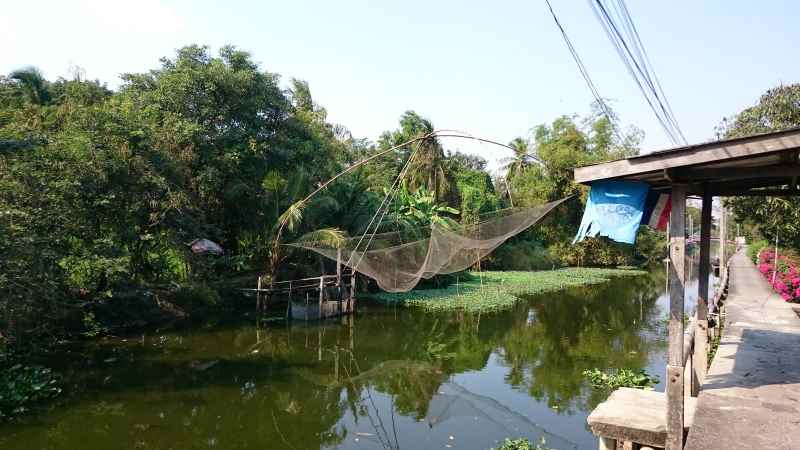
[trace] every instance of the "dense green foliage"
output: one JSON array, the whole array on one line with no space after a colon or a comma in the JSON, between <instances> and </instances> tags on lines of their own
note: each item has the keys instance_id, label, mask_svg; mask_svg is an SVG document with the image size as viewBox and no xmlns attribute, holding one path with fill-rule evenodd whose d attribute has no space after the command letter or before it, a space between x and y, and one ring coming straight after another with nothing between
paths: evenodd
<instances>
[{"instance_id":1,"label":"dense green foliage","mask_svg":"<svg viewBox=\"0 0 800 450\"><path fill-rule=\"evenodd\" d=\"M583 373L593 387L597 389L604 389L610 391L621 387L625 387L643 389L652 389L654 385L659 382L659 377L647 374L643 369L634 370L628 369L620 369L612 371L606 371L596 368L593 369L583 371Z\"/></svg>"},{"instance_id":2,"label":"dense green foliage","mask_svg":"<svg viewBox=\"0 0 800 450\"><path fill-rule=\"evenodd\" d=\"M748 237L763 237L772 243L778 234L781 242L793 248L800 248L800 198L793 196L791 197L736 197L728 200L726 204L730 206L738 222L743 225ZM789 84L769 89L759 100L757 104L742 111L731 118L723 120L718 129L718 135L727 139L800 126L800 84ZM746 232L753 229L755 233Z\"/></svg>"},{"instance_id":3,"label":"dense green foliage","mask_svg":"<svg viewBox=\"0 0 800 450\"><path fill-rule=\"evenodd\" d=\"M507 438L502 441L501 446L492 450L550 450L546 445L546 440L543 438L536 444L525 438L518 438L514 439L510 438Z\"/></svg>"},{"instance_id":4,"label":"dense green foliage","mask_svg":"<svg viewBox=\"0 0 800 450\"><path fill-rule=\"evenodd\" d=\"M354 138L345 127L328 122L326 110L315 102L307 83L294 79L282 84L280 77L259 67L246 52L226 45L215 56L205 46L186 46L148 72L124 74L118 90L81 77L48 81L34 68L22 69L0 78L0 274L0 339L62 335L68 328L93 336L111 329L102 322L112 316L105 305L126 305L132 312L155 306L181 315L194 308L225 304L215 290L223 280L253 280L255 272L278 278L302 277L332 268L318 256L278 244L304 239L332 242L362 234L388 189L401 187L383 227L425 227L432 223L475 223L485 213L511 206L533 205L575 194L583 199L586 191L572 182L572 167L637 153L640 134L635 130L618 139L618 126L604 116L564 117L535 128L531 139L518 138L511 142L516 151L505 178L493 181L482 158L449 151L431 134L434 123L411 110L402 115L397 129L383 133L376 143ZM636 249L594 240L574 247L567 244L576 231L583 203L572 200L555 211L553 220L516 237L484 263L495 269L547 269L567 264L612 266L646 261L662 250L658 235L646 230ZM424 137L352 172L305 202L301 201L325 181L361 159L419 137ZM193 254L187 245L202 237L222 245L224 255ZM139 301L119 302L120 297L133 292Z\"/></svg>"},{"instance_id":5,"label":"dense green foliage","mask_svg":"<svg viewBox=\"0 0 800 450\"><path fill-rule=\"evenodd\" d=\"M4 369L0 373L0 421L19 415L27 411L31 406L48 399L58 396L62 392L58 379L50 369L39 366L27 366L20 364L16 364Z\"/></svg>"},{"instance_id":6,"label":"dense green foliage","mask_svg":"<svg viewBox=\"0 0 800 450\"><path fill-rule=\"evenodd\" d=\"M757 264L759 262L758 259L760 253L764 248L769 246L769 243L765 240L761 239L757 239L757 240L750 242L747 247L747 254L751 261Z\"/></svg>"},{"instance_id":7,"label":"dense green foliage","mask_svg":"<svg viewBox=\"0 0 800 450\"><path fill-rule=\"evenodd\" d=\"M562 290L568 287L602 283L612 277L621 276L638 276L646 272L635 270L591 268L568 268L551 271L525 272L506 272L486 271L479 274L467 275L467 279L459 280L443 289L418 289L405 293L389 293L383 292L372 294L374 298L389 303L401 303L408 306L419 307L429 311L445 311L458 310L470 312L485 312L496 311L510 308L516 304L522 296Z\"/></svg>"}]
</instances>

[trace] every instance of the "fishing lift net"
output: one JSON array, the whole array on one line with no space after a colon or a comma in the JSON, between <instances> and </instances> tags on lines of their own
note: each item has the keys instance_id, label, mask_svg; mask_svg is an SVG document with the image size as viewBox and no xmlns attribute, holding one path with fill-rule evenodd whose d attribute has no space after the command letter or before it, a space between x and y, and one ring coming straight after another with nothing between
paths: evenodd
<instances>
[{"instance_id":1,"label":"fishing lift net","mask_svg":"<svg viewBox=\"0 0 800 450\"><path fill-rule=\"evenodd\" d=\"M436 223L423 233L418 230L403 230L387 233L378 233L347 239L335 246L312 242L300 242L292 245L308 249L342 264L375 280L381 289L388 292L406 292L411 290L423 279L429 279L436 275L453 273L465 270L475 265L507 240L539 222L552 210L568 198L532 207L511 208L492 213L474 224L445 226Z\"/></svg>"}]
</instances>

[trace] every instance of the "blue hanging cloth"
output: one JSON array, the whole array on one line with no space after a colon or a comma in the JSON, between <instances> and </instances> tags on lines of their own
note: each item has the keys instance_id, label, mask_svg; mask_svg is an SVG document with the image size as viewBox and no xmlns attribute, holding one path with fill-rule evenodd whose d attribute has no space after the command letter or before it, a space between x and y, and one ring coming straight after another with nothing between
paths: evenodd
<instances>
[{"instance_id":1,"label":"blue hanging cloth","mask_svg":"<svg viewBox=\"0 0 800 450\"><path fill-rule=\"evenodd\" d=\"M641 182L625 181L599 181L591 184L591 189L579 230L572 244L582 241L587 237L605 236L617 242L634 244L638 228L642 220L645 203L649 189L649 185Z\"/></svg>"}]
</instances>

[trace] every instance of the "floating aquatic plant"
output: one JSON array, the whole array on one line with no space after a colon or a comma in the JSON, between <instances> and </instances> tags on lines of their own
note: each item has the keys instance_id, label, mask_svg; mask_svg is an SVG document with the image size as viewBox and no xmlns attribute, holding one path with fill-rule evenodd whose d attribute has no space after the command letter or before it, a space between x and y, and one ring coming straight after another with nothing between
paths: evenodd
<instances>
[{"instance_id":1,"label":"floating aquatic plant","mask_svg":"<svg viewBox=\"0 0 800 450\"><path fill-rule=\"evenodd\" d=\"M429 311L442 311L461 310L469 312L488 312L509 309L520 300L521 296L561 290L570 287L601 283L618 276L638 276L647 272L639 270L607 269L598 268L568 268L550 271L535 271L531 272L513 271L504 272L490 271L472 275L469 280L452 284L444 289L421 289L403 293L376 293L371 296L382 302L422 308Z\"/></svg>"}]
</instances>

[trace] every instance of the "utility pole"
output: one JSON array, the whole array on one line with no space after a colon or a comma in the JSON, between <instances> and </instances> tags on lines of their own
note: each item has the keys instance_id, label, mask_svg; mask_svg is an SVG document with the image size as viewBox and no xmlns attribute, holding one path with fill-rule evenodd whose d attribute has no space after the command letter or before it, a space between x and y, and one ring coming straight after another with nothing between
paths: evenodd
<instances>
[{"instance_id":1,"label":"utility pole","mask_svg":"<svg viewBox=\"0 0 800 450\"><path fill-rule=\"evenodd\" d=\"M720 202L721 206L720 210L721 212L719 220L719 258L720 276L722 276L723 271L726 264L726 247L727 224L726 209L720 197Z\"/></svg>"}]
</instances>

